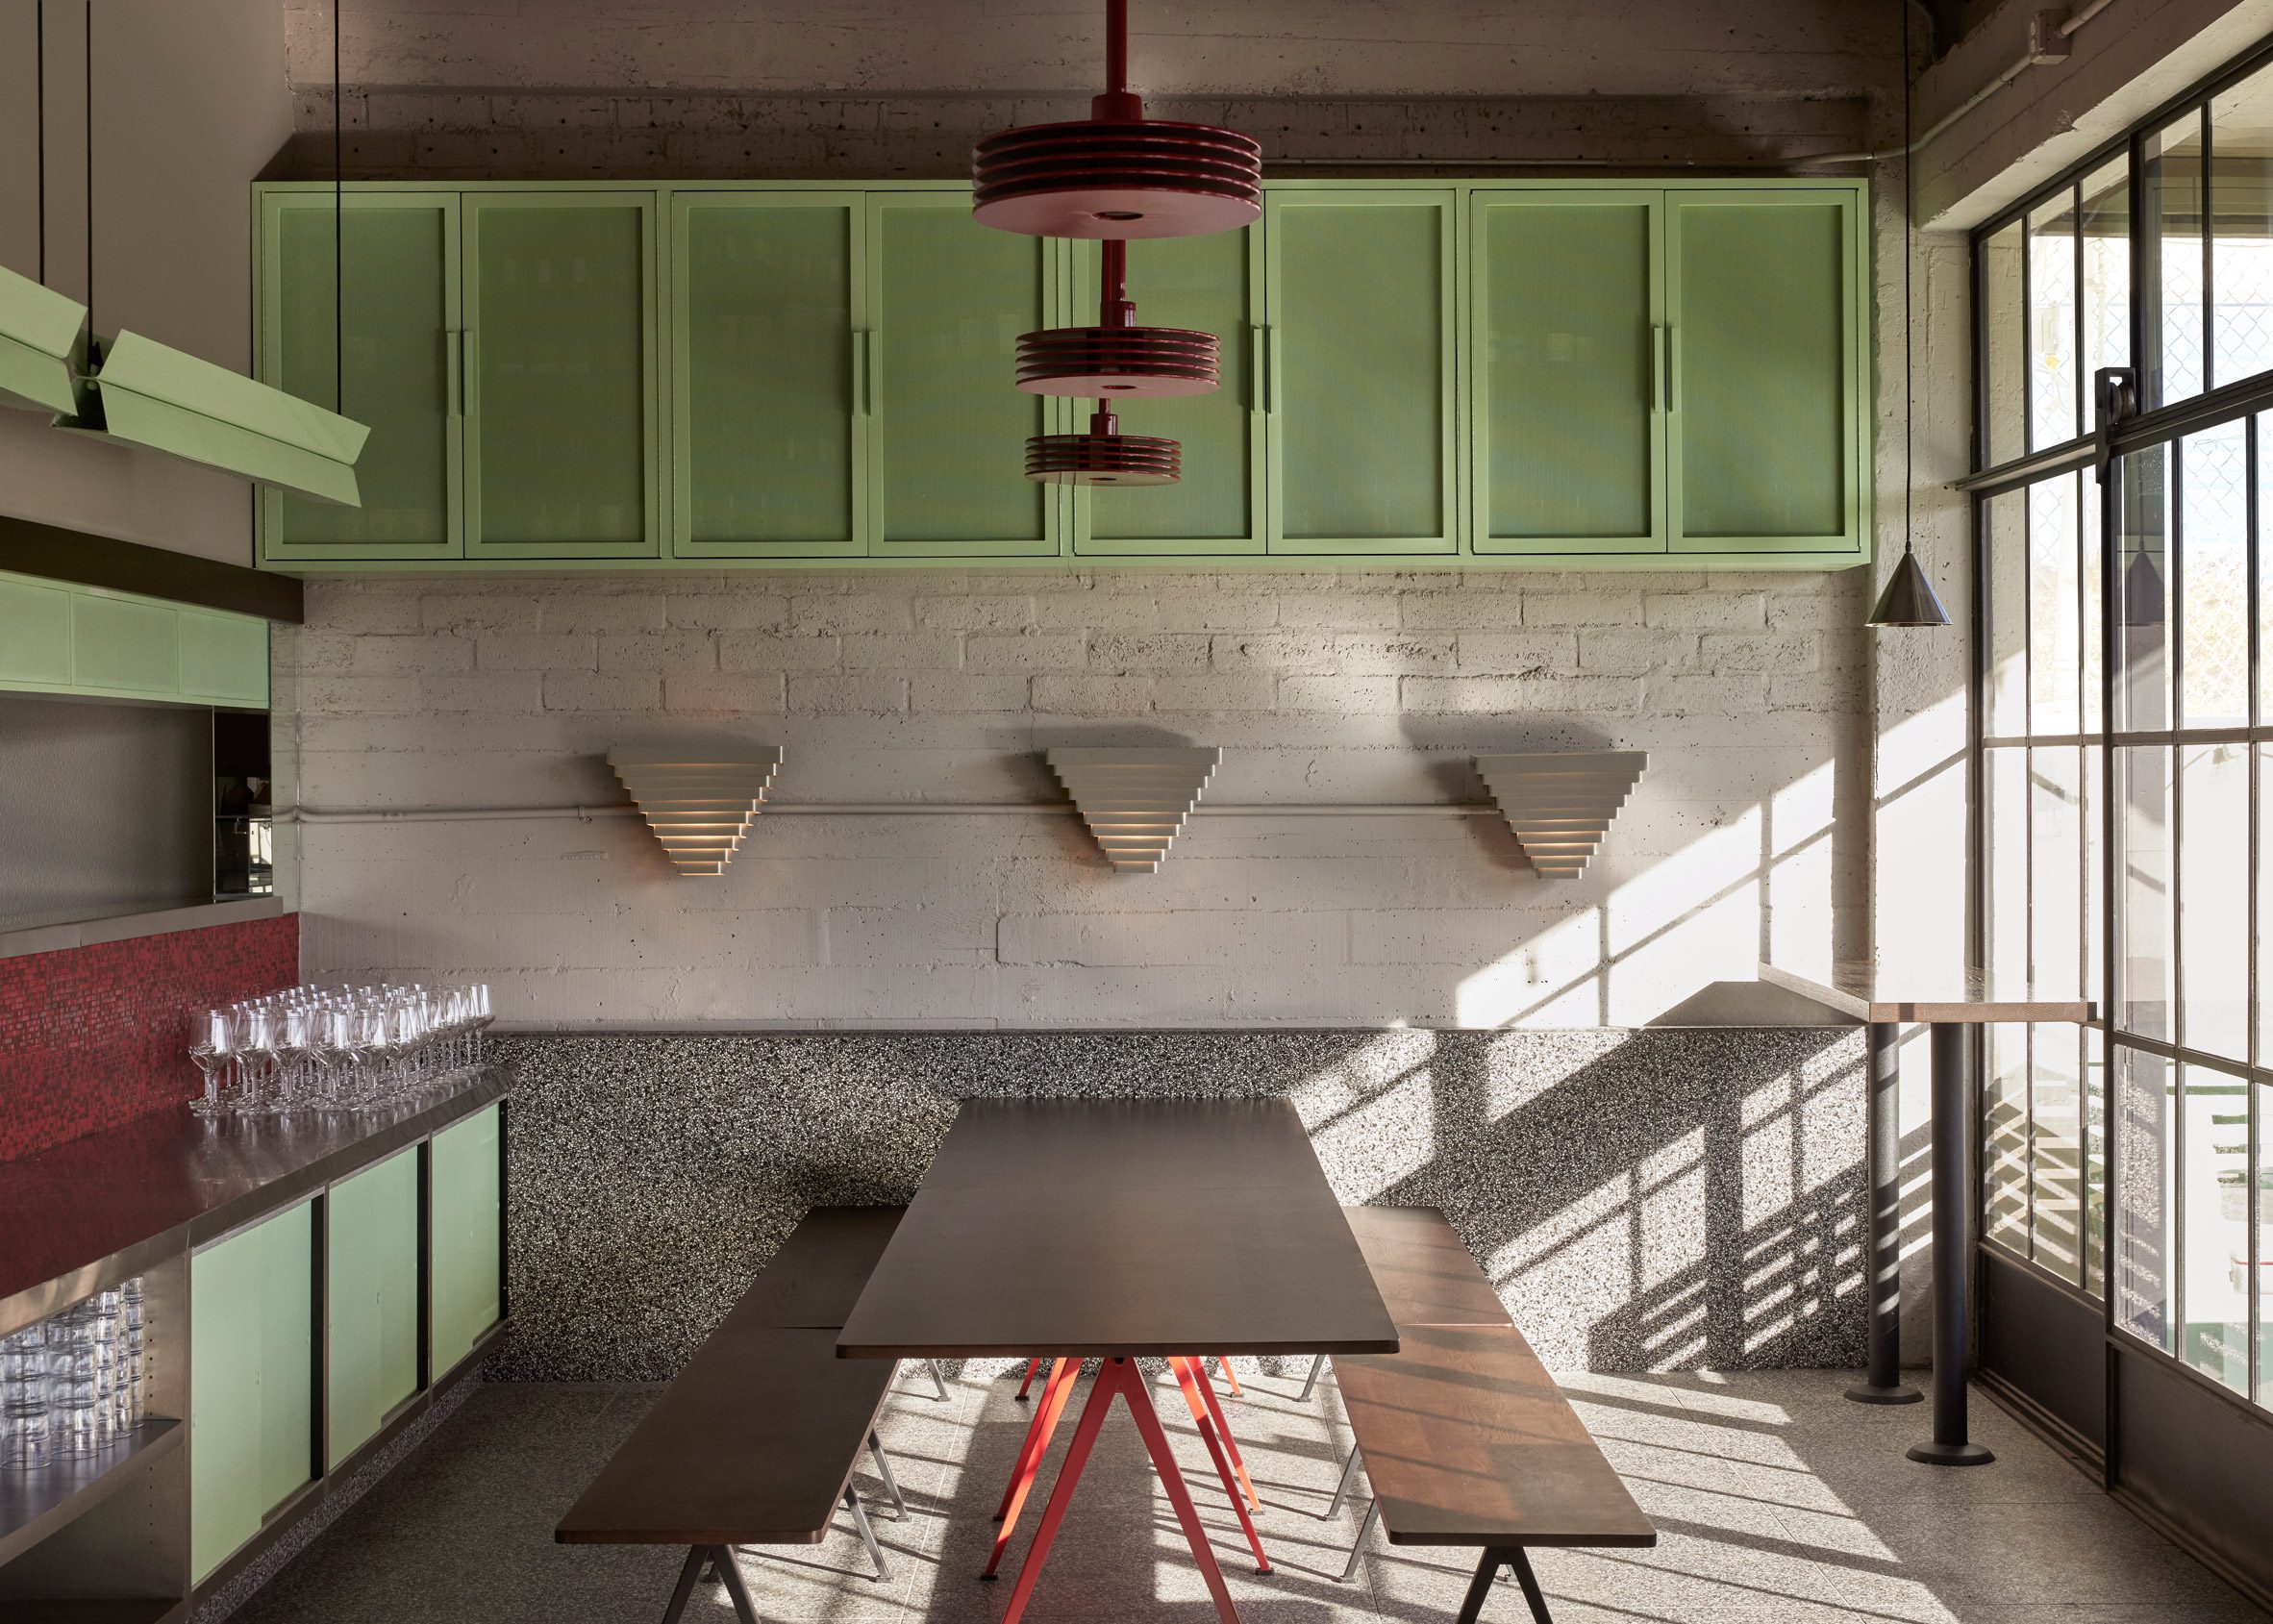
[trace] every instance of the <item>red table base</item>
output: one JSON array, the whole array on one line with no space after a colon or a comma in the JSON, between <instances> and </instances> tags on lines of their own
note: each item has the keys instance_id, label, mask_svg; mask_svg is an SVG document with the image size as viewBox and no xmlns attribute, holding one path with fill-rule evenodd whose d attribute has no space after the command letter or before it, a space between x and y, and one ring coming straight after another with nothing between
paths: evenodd
<instances>
[{"instance_id":1,"label":"red table base","mask_svg":"<svg viewBox=\"0 0 2273 1624\"><path fill-rule=\"evenodd\" d=\"M1116 1395L1126 1403L1168 1496L1223 1624L1239 1624L1236 1612L1137 1365L1132 1359L1115 1357L1102 1362L1031 1547L1011 1594L1001 1624L1019 1624L1106 1415ZM986 1576L993 1575L1059 1418L1067 1405L1080 1361L1056 1360L1002 1507L1004 1524ZM1241 1463L1235 1467L1236 1444L1226 1450L1227 1428L1219 1437L1214 1417L1221 1415L1204 1373L1191 1358L1170 1360L1259 1562L1259 1572L1271 1571L1247 1512L1253 1491Z\"/></svg>"}]
</instances>

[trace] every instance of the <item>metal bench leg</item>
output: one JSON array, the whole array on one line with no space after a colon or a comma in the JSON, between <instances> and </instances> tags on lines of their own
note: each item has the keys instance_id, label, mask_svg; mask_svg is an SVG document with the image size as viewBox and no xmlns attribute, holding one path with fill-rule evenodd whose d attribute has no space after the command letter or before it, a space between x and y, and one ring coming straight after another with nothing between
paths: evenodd
<instances>
[{"instance_id":1,"label":"metal bench leg","mask_svg":"<svg viewBox=\"0 0 2273 1624\"><path fill-rule=\"evenodd\" d=\"M1378 1499L1370 1504L1356 1539L1353 1543L1345 1568L1339 1577L1342 1582L1346 1582L1355 1575L1361 1556L1363 1545L1379 1517ZM1463 1618L1473 1624L1473 1613L1463 1613Z\"/></svg>"},{"instance_id":2,"label":"metal bench leg","mask_svg":"<svg viewBox=\"0 0 2273 1624\"><path fill-rule=\"evenodd\" d=\"M1298 1396L1298 1402L1309 1402L1319 1376L1326 1362L1327 1356L1321 1353L1314 1356L1312 1363Z\"/></svg>"},{"instance_id":3,"label":"metal bench leg","mask_svg":"<svg viewBox=\"0 0 2273 1624\"><path fill-rule=\"evenodd\" d=\"M740 1624L761 1624L752 1599L730 1547L715 1547L714 1569L723 1581Z\"/></svg>"},{"instance_id":4,"label":"metal bench leg","mask_svg":"<svg viewBox=\"0 0 2273 1624\"><path fill-rule=\"evenodd\" d=\"M1346 1499L1361 1462L1361 1451L1354 1445L1342 1471L1335 1493L1323 1517L1328 1520L1338 1514Z\"/></svg>"},{"instance_id":5,"label":"metal bench leg","mask_svg":"<svg viewBox=\"0 0 2273 1624\"><path fill-rule=\"evenodd\" d=\"M903 1520L907 1514L907 1508L876 1432L872 1430L868 1437L868 1445L872 1460L894 1509L894 1520Z\"/></svg>"},{"instance_id":6,"label":"metal bench leg","mask_svg":"<svg viewBox=\"0 0 2273 1624\"><path fill-rule=\"evenodd\" d=\"M887 1562L864 1510L853 1489L848 1485L842 1495L842 1503L851 1511L856 1528L876 1569L874 1577L879 1581L888 1579L889 1571Z\"/></svg>"},{"instance_id":7,"label":"metal bench leg","mask_svg":"<svg viewBox=\"0 0 2273 1624\"><path fill-rule=\"evenodd\" d=\"M662 1624L678 1624L691 1596L694 1587L706 1565L712 1562L714 1552L713 1547L694 1546L689 1549L671 1600L663 1616Z\"/></svg>"}]
</instances>

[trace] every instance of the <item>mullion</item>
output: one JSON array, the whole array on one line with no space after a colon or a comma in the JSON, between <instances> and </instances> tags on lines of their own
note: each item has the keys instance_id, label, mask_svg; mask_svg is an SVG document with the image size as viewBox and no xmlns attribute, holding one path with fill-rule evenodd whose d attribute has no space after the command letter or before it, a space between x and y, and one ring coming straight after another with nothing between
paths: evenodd
<instances>
[{"instance_id":1,"label":"mullion","mask_svg":"<svg viewBox=\"0 0 2273 1624\"><path fill-rule=\"evenodd\" d=\"M2073 265L2071 297L2076 406L2074 422L2079 432L2087 424L2089 377L2084 363L2087 353L2085 338L2085 237L2081 175L2071 189L2069 211L2073 250L2072 261ZM2079 506L2077 531L2081 535L2081 510ZM2080 597L2078 625L2082 624Z\"/></svg>"},{"instance_id":2,"label":"mullion","mask_svg":"<svg viewBox=\"0 0 2273 1624\"><path fill-rule=\"evenodd\" d=\"M2086 663L2082 655L2089 629L2086 613L2086 571L2091 564L2085 552L2085 503L2090 494L2080 472L2075 475L2071 542L2075 581L2075 625L2078 631L2075 709L2079 730L2075 762L2078 804L2074 815L2078 865L2075 984L2080 991L2089 994L2090 873L2090 841L2085 837L2089 813L2086 793L2089 755L2085 737ZM2087 1281L2090 1145L2088 1041L2082 1027L2075 1031L2076 1164L2074 1169L2076 1282L2081 1288ZM2083 302L2081 185L2076 193L2078 269L2076 303L2080 342Z\"/></svg>"},{"instance_id":3,"label":"mullion","mask_svg":"<svg viewBox=\"0 0 2273 1624\"><path fill-rule=\"evenodd\" d=\"M2261 1403L2261 1356L2260 1179L2261 1087L2256 1080L2261 1062L2259 967L2261 795L2260 748L2252 742L2248 749L2247 897L2245 911L2248 926L2245 993L2245 1051L2249 1059L2245 1147L2245 1217L2248 1238L2245 1260L2247 1335L2245 1386L2252 1401ZM2261 603L2259 481L2261 419L2253 417L2244 421L2245 485L2244 516L2247 621L2245 627L2246 714L2254 734L2261 719L2259 690Z\"/></svg>"},{"instance_id":4,"label":"mullion","mask_svg":"<svg viewBox=\"0 0 2273 1624\"><path fill-rule=\"evenodd\" d=\"M2200 250L2202 266L2201 320L2202 393L2208 393L2217 386L2214 365L2214 318L2213 211L2211 201L2211 123L2207 97L2198 112L2201 176L2198 188L2200 203Z\"/></svg>"},{"instance_id":5,"label":"mullion","mask_svg":"<svg viewBox=\"0 0 2273 1624\"><path fill-rule=\"evenodd\" d=\"M2173 443L2168 456L2168 521L2165 534L2167 612L2165 622L2164 662L2168 681L2167 713L2175 740L2168 753L2168 934L2166 941L2169 999L2166 1022L2174 1047L2186 1048L2186 967L2182 949L2184 892L2182 860L2185 822L2182 746L2176 740L2184 715L2184 612L2186 440ZM2186 1191L2187 1187L2186 1063L2181 1061L2172 1066L2172 1173L2169 1221L2171 1272L2169 1290L2175 1344L2171 1351L2181 1363L2186 1362L2186 1270L2187 1252ZM2207 376L2207 331L2203 367Z\"/></svg>"},{"instance_id":6,"label":"mullion","mask_svg":"<svg viewBox=\"0 0 2273 1624\"><path fill-rule=\"evenodd\" d=\"M2023 1219L2022 1255L2035 1262L2036 1255L2036 1022L2023 1023ZM2020 609L2024 724L2033 738L2035 726L2034 546L2037 524L2033 488L2021 502ZM2022 862L2024 908L2024 962L2031 987L2037 981L2034 848L2036 791L2034 775L2036 747L2033 743L2022 750ZM2023 219L2024 287L2034 287L2027 276L2030 223Z\"/></svg>"}]
</instances>

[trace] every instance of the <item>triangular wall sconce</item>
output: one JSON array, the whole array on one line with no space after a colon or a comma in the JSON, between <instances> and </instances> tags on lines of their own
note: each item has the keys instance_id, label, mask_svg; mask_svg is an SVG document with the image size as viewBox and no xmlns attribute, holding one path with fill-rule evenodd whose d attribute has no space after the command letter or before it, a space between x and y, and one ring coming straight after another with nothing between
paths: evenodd
<instances>
[{"instance_id":1,"label":"triangular wall sconce","mask_svg":"<svg viewBox=\"0 0 2273 1624\"><path fill-rule=\"evenodd\" d=\"M1580 878L1604 840L1614 817L1647 767L1647 753L1640 750L1491 755L1475 758L1476 768L1537 873L1548 880Z\"/></svg>"},{"instance_id":2,"label":"triangular wall sconce","mask_svg":"<svg viewBox=\"0 0 2273 1624\"><path fill-rule=\"evenodd\" d=\"M131 332L121 332L100 354L92 374L81 377L78 409L54 422L61 429L159 452L312 498L350 507L361 506L355 466L370 432L367 427L250 378Z\"/></svg>"},{"instance_id":3,"label":"triangular wall sconce","mask_svg":"<svg viewBox=\"0 0 2273 1624\"><path fill-rule=\"evenodd\" d=\"M67 413L75 409L74 369L84 359L86 306L31 279L0 266L0 406Z\"/></svg>"},{"instance_id":4,"label":"triangular wall sconce","mask_svg":"<svg viewBox=\"0 0 2273 1624\"><path fill-rule=\"evenodd\" d=\"M681 876L721 875L760 809L784 757L779 747L746 747L734 749L678 750L660 748L619 748L609 753L609 762Z\"/></svg>"},{"instance_id":5,"label":"triangular wall sconce","mask_svg":"<svg viewBox=\"0 0 2273 1624\"><path fill-rule=\"evenodd\" d=\"M1053 748L1044 755L1113 868L1126 872L1155 872L1196 804L1223 755L1214 747L1135 748Z\"/></svg>"}]
</instances>

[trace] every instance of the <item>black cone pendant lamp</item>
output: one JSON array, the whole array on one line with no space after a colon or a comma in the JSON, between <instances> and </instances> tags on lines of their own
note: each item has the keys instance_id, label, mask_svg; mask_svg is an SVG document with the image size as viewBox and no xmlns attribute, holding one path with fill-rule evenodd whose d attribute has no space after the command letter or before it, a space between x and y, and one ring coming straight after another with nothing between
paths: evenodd
<instances>
[{"instance_id":1,"label":"black cone pendant lamp","mask_svg":"<svg viewBox=\"0 0 2273 1624\"><path fill-rule=\"evenodd\" d=\"M1904 317L1904 550L1866 621L1871 627L1945 627L1951 619L1914 554L1911 522L1913 470L1911 362L1912 354L1912 311L1911 279L1914 223L1914 152L1912 148L1909 0L1896 0L1902 18L1900 71L1903 77L1904 246L1903 304Z\"/></svg>"}]
</instances>

